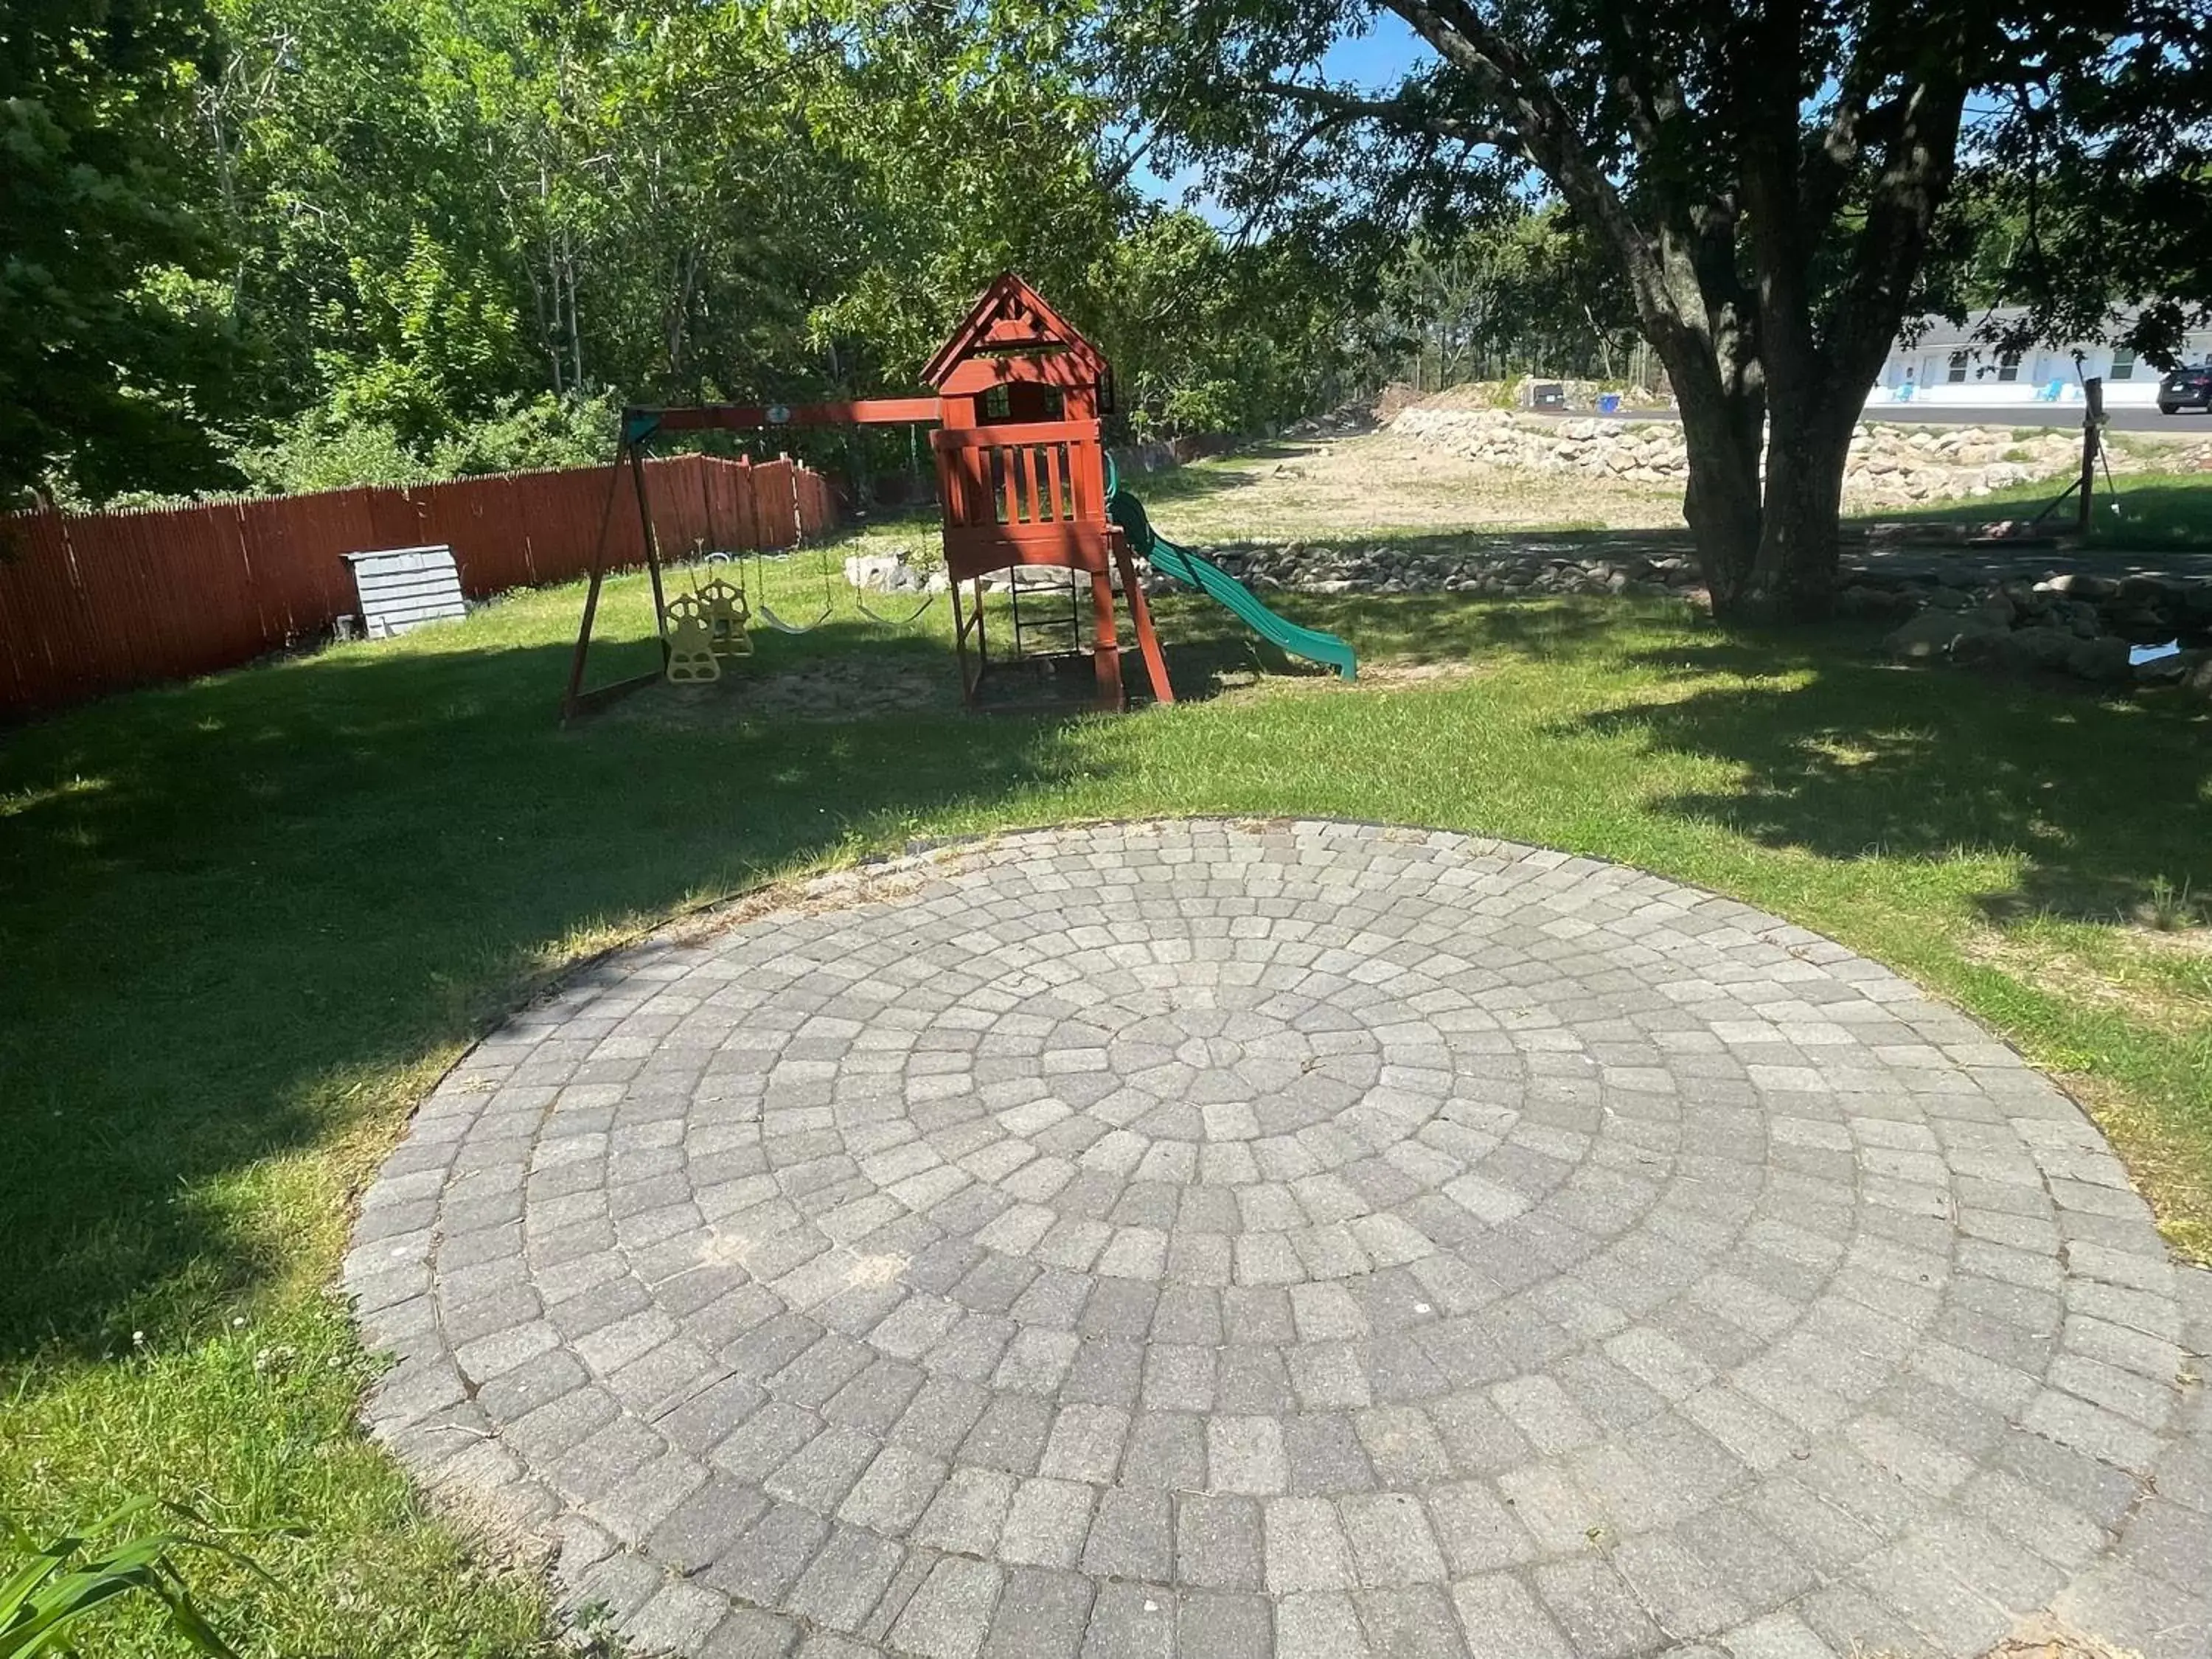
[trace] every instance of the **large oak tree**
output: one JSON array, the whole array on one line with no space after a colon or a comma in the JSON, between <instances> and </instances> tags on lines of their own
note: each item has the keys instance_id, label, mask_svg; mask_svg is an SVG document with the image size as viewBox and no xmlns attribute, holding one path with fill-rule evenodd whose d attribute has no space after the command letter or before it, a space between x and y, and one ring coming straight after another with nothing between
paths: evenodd
<instances>
[{"instance_id":1,"label":"large oak tree","mask_svg":"<svg viewBox=\"0 0 2212 1659\"><path fill-rule=\"evenodd\" d=\"M2097 132L2066 108L2068 93L2123 82L2128 67L2202 60L2205 9L2198 0L2093 0L2030 5L1984 0L1126 0L1116 9L1115 61L1142 106L1168 136L1170 157L1208 161L1225 201L1283 222L1319 208L1326 217L1458 205L1547 186L1608 257L1671 380L1688 439L1686 510L1717 609L1726 614L1811 617L1826 612L1834 591L1842 480L1851 431L1901 322L1919 303L1918 281L1962 160L2024 162L2051 145L2094 146ZM1400 16L1434 53L1389 89L1331 79L1320 68L1332 46L1367 30L1383 9ZM2199 109L2166 112L2173 125L2203 130Z\"/></svg>"}]
</instances>

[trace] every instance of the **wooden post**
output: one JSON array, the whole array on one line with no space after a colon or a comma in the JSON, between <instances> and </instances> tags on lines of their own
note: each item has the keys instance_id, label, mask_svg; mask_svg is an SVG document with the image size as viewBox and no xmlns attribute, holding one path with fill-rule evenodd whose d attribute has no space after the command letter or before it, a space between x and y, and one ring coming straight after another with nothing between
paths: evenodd
<instances>
[{"instance_id":1,"label":"wooden post","mask_svg":"<svg viewBox=\"0 0 2212 1659\"><path fill-rule=\"evenodd\" d=\"M567 688L562 701L562 720L564 725L575 717L582 703L584 675L604 577L608 540L623 479L623 456L618 453L615 465L611 469L608 494L602 516L599 535L594 550L586 600Z\"/></svg>"},{"instance_id":2,"label":"wooden post","mask_svg":"<svg viewBox=\"0 0 2212 1659\"><path fill-rule=\"evenodd\" d=\"M2099 457L2104 415L2101 377L2087 377L2083 382L2086 399L2081 459L2077 504L2077 530L2085 536L2091 529L2092 500L2094 477Z\"/></svg>"},{"instance_id":3,"label":"wooden post","mask_svg":"<svg viewBox=\"0 0 2212 1659\"><path fill-rule=\"evenodd\" d=\"M1111 556L1121 576L1123 591L1130 609L1133 629L1152 688L1156 702L1171 705L1176 700L1150 613L1148 601L1137 575L1125 537L1117 526L1110 538Z\"/></svg>"},{"instance_id":4,"label":"wooden post","mask_svg":"<svg viewBox=\"0 0 2212 1659\"><path fill-rule=\"evenodd\" d=\"M1097 704L1102 710L1118 712L1127 706L1121 678L1117 625L1110 576L1103 570L1091 573L1094 621L1093 653Z\"/></svg>"},{"instance_id":5,"label":"wooden post","mask_svg":"<svg viewBox=\"0 0 2212 1659\"><path fill-rule=\"evenodd\" d=\"M969 635L970 624L962 603L960 582L954 580L948 581L955 625L956 653L963 704L972 707L975 699L975 692L980 670L971 672L969 658Z\"/></svg>"},{"instance_id":6,"label":"wooden post","mask_svg":"<svg viewBox=\"0 0 2212 1659\"><path fill-rule=\"evenodd\" d=\"M660 644L665 672L670 652L665 597L655 532L648 502L643 462L642 445L630 445L629 457L642 532L644 550L656 616L656 627Z\"/></svg>"}]
</instances>

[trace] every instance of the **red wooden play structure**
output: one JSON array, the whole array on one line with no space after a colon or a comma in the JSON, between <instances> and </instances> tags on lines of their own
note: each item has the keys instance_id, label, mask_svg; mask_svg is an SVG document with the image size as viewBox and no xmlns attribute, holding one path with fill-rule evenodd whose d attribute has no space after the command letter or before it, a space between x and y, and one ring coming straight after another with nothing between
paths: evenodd
<instances>
[{"instance_id":1,"label":"red wooden play structure","mask_svg":"<svg viewBox=\"0 0 2212 1659\"><path fill-rule=\"evenodd\" d=\"M972 705L993 660L983 606L986 579L1020 566L1069 570L1077 600L1088 577L1091 657L1097 707L1126 706L1116 587L1127 607L1131 631L1155 700L1174 701L1164 659L1126 538L1109 516L1100 417L1111 410L1112 374L1103 357L1018 276L1006 272L995 280L923 371L934 396L785 406L711 405L625 410L621 451L634 483L666 666L670 629L641 460L660 433L838 424L935 424L932 435L963 697ZM564 715L662 676L657 673L586 692L582 684L604 569L595 562L564 705ZM1066 621L1068 652L1084 651L1079 608ZM1011 590L1018 618L1019 586Z\"/></svg>"}]
</instances>

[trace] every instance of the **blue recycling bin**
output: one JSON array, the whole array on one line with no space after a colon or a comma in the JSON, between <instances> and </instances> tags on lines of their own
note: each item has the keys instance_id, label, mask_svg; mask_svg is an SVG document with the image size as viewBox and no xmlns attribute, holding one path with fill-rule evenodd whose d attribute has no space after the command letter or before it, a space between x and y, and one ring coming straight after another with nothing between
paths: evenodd
<instances>
[{"instance_id":1,"label":"blue recycling bin","mask_svg":"<svg viewBox=\"0 0 2212 1659\"><path fill-rule=\"evenodd\" d=\"M1621 405L1621 395L1615 392L1604 392L1600 394L1597 401L1598 410L1601 414L1608 416L1618 415Z\"/></svg>"}]
</instances>

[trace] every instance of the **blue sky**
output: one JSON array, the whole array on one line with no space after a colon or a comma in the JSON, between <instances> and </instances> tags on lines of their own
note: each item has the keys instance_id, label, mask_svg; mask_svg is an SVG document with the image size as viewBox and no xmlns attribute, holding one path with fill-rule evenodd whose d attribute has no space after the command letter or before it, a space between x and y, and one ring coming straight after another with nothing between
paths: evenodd
<instances>
[{"instance_id":1,"label":"blue sky","mask_svg":"<svg viewBox=\"0 0 2212 1659\"><path fill-rule=\"evenodd\" d=\"M1380 9L1368 34L1340 40L1322 60L1322 70L1329 82L1374 90L1389 90L1410 69L1433 58L1432 50L1395 13ZM1188 169L1165 178L1147 167L1140 167L1134 180L1139 189L1156 198L1180 204L1188 188L1200 182L1200 176ZM1201 200L1198 210L1211 218L1218 218L1211 204Z\"/></svg>"}]
</instances>

